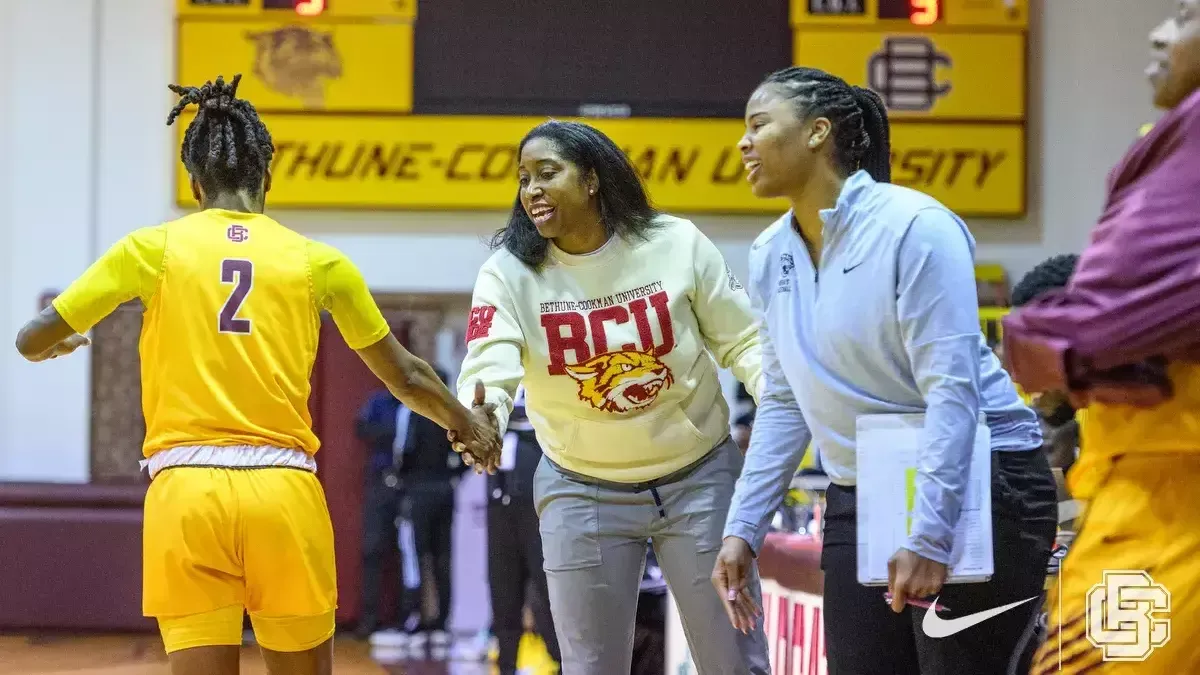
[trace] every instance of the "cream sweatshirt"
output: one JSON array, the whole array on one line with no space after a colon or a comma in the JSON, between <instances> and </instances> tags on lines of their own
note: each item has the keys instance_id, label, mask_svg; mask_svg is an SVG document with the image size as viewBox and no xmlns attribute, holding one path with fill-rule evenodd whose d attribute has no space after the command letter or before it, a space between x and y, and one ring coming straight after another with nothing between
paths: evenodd
<instances>
[{"instance_id":1,"label":"cream sweatshirt","mask_svg":"<svg viewBox=\"0 0 1200 675\"><path fill-rule=\"evenodd\" d=\"M470 406L476 379L484 383L500 429L505 429L517 387L524 384L527 413L547 457L570 471L608 481L635 483L665 476L700 459L729 434L729 411L718 382L718 365L731 369L757 400L761 387L761 356L757 325L748 296L714 244L689 221L663 214L648 240L614 238L598 251L583 256L569 255L553 246L542 270L536 273L505 250L498 251L484 264L477 278L466 339L468 349L457 384L461 401Z\"/></svg>"}]
</instances>

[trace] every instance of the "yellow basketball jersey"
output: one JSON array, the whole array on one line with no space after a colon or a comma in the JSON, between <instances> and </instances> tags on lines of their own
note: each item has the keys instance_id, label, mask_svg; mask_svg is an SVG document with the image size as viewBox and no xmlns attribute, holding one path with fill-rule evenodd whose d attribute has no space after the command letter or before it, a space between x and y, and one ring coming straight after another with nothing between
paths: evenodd
<instances>
[{"instance_id":1,"label":"yellow basketball jersey","mask_svg":"<svg viewBox=\"0 0 1200 675\"><path fill-rule=\"evenodd\" d=\"M123 302L140 297L146 306L140 342L144 413L146 420L145 457L167 448L192 445L268 445L316 453L320 443L312 430L308 405L311 373L316 356L321 308L330 310L343 336L354 350L368 346L388 335L388 327L355 265L339 251L293 232L265 215L210 209L158 226L138 230L123 238L53 302L57 310L72 328L83 334Z\"/></svg>"}]
</instances>

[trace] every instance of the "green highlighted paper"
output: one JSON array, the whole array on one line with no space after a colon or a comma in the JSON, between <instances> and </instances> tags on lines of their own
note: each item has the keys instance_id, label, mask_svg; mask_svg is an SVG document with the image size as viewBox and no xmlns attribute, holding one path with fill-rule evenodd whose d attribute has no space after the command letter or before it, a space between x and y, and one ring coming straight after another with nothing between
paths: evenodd
<instances>
[{"instance_id":1,"label":"green highlighted paper","mask_svg":"<svg viewBox=\"0 0 1200 675\"><path fill-rule=\"evenodd\" d=\"M855 425L857 504L857 582L866 586L886 586L889 579L889 563L899 547L905 547L920 531L919 513L923 497L918 492L927 476L918 477L922 467L922 452L928 445L925 414L899 414L858 415ZM991 497L991 434L982 413L978 420L963 488L960 516L955 526L949 554L950 563L946 583L970 583L987 581L994 573Z\"/></svg>"},{"instance_id":2,"label":"green highlighted paper","mask_svg":"<svg viewBox=\"0 0 1200 675\"><path fill-rule=\"evenodd\" d=\"M915 481L917 474L917 468L905 468L905 475L906 523L906 535L911 536L914 506L916 495L916 490Z\"/></svg>"}]
</instances>

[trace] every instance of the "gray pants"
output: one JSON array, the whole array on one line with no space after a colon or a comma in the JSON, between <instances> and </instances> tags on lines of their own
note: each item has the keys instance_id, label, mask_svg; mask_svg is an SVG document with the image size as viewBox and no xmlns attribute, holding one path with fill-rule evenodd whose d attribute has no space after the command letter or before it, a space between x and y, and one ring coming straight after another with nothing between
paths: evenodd
<instances>
[{"instance_id":1,"label":"gray pants","mask_svg":"<svg viewBox=\"0 0 1200 675\"><path fill-rule=\"evenodd\" d=\"M567 476L544 458L535 474L534 485L552 613L562 653L562 675L619 675L630 672L639 586L646 557L646 540L651 540L665 579L678 607L692 657L700 675L770 675L766 638L760 621L756 630L744 636L733 628L710 581L734 487L742 467L742 454L728 438L698 468L679 480L643 491ZM753 571L751 592L761 598L757 572Z\"/></svg>"}]
</instances>

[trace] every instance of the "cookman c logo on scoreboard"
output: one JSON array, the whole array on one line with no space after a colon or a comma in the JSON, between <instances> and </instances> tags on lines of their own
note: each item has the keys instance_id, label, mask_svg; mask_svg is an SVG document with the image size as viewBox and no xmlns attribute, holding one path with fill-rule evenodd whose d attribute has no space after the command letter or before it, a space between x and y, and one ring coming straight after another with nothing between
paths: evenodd
<instances>
[{"instance_id":1,"label":"cookman c logo on scoreboard","mask_svg":"<svg viewBox=\"0 0 1200 675\"><path fill-rule=\"evenodd\" d=\"M951 84L936 81L937 67L942 66L950 68L953 60L945 53L939 52L931 39L923 36L886 37L881 49L873 54L868 62L867 82L869 87L881 95L889 109L920 112L930 111L938 99L951 92Z\"/></svg>"}]
</instances>

